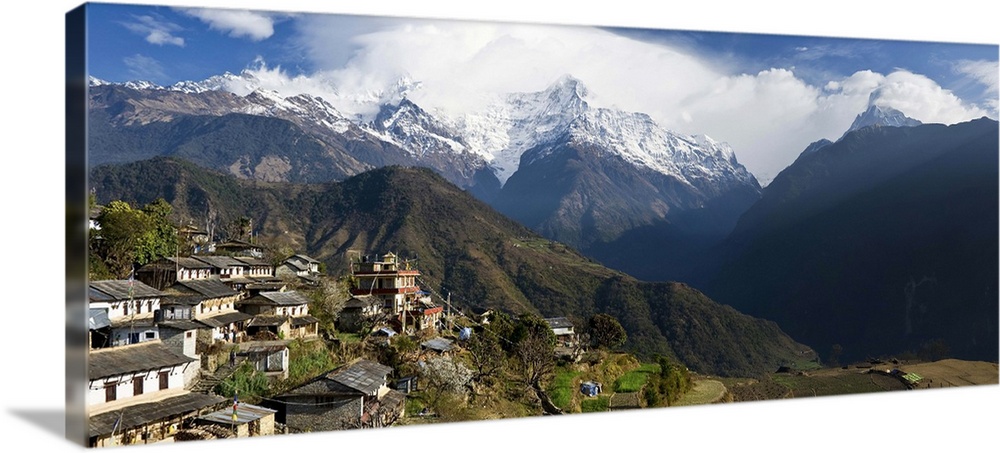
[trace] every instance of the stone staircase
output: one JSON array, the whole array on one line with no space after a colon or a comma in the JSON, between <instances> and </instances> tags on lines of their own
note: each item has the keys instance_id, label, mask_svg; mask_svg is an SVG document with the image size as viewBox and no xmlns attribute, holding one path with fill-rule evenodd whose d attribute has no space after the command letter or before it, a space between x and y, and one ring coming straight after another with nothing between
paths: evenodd
<instances>
[{"instance_id":1,"label":"stone staircase","mask_svg":"<svg viewBox=\"0 0 1000 453\"><path fill-rule=\"evenodd\" d=\"M199 380L192 387L190 391L209 394L214 394L213 390L216 386L234 373L246 359L238 357L232 366L228 361L216 369L214 373L209 373L201 371Z\"/></svg>"}]
</instances>

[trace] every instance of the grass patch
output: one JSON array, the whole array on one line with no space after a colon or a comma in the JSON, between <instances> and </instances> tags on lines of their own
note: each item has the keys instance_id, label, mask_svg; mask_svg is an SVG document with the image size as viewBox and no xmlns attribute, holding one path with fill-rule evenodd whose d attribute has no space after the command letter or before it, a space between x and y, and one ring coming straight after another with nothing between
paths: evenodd
<instances>
[{"instance_id":1,"label":"grass patch","mask_svg":"<svg viewBox=\"0 0 1000 453\"><path fill-rule=\"evenodd\" d=\"M575 391L574 382L575 378L581 374L580 372L562 369L557 371L549 390L551 400L557 406L566 411L572 403L573 397Z\"/></svg>"},{"instance_id":2,"label":"grass patch","mask_svg":"<svg viewBox=\"0 0 1000 453\"><path fill-rule=\"evenodd\" d=\"M595 398L589 398L581 401L581 412L585 413L596 412L603 412L608 410L609 404L609 397L605 396L599 396Z\"/></svg>"},{"instance_id":3,"label":"grass patch","mask_svg":"<svg viewBox=\"0 0 1000 453\"><path fill-rule=\"evenodd\" d=\"M293 386L300 384L324 372L331 370L335 364L331 354L322 341L308 341L296 340L288 343L289 353L289 368L288 383Z\"/></svg>"},{"instance_id":4,"label":"grass patch","mask_svg":"<svg viewBox=\"0 0 1000 453\"><path fill-rule=\"evenodd\" d=\"M335 337L343 343L348 344L353 343L357 343L361 341L361 338L359 334L354 333L340 332L335 333Z\"/></svg>"},{"instance_id":5,"label":"grass patch","mask_svg":"<svg viewBox=\"0 0 1000 453\"><path fill-rule=\"evenodd\" d=\"M414 417L418 415L426 406L421 399L409 396L405 400L405 411L404 413L406 417Z\"/></svg>"},{"instance_id":6,"label":"grass patch","mask_svg":"<svg viewBox=\"0 0 1000 453\"><path fill-rule=\"evenodd\" d=\"M616 380L614 384L614 391L622 393L635 392L640 391L647 382L650 374L658 373L660 368L657 364L642 364L637 368L626 373Z\"/></svg>"},{"instance_id":7,"label":"grass patch","mask_svg":"<svg viewBox=\"0 0 1000 453\"><path fill-rule=\"evenodd\" d=\"M725 393L726 389L725 385L721 382L716 380L699 380L694 382L692 389L684 394L673 406L681 406L705 404L710 404L720 400Z\"/></svg>"}]
</instances>

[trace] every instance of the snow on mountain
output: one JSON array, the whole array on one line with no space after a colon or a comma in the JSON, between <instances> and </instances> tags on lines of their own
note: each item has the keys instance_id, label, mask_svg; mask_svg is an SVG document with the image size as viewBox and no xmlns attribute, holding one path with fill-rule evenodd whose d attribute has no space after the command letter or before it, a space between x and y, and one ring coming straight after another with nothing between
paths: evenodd
<instances>
[{"instance_id":1,"label":"snow on mountain","mask_svg":"<svg viewBox=\"0 0 1000 453\"><path fill-rule=\"evenodd\" d=\"M437 111L429 112L409 100L408 95L421 87L420 83L404 76L385 89L351 94L337 93L332 102L306 94L287 96L261 88L261 81L249 70L239 74L225 73L199 82L185 81L164 88L149 82L127 82L120 85L139 90L165 90L195 95L213 91L228 91L241 97L246 101L239 111L243 113L278 117L343 133L354 126L378 139L401 147L417 158L430 154L453 153L475 161L488 163L502 185L520 167L522 156L529 150L556 146L566 142L590 145L637 165L676 177L683 182L697 186L713 181L753 181L753 176L738 162L730 146L707 137L682 135L663 128L646 114L593 107L587 100L589 92L581 81L569 75L563 76L543 91L500 95L481 112L452 115ZM349 116L336 109L334 105L351 105L354 111L369 111L374 113ZM90 84L109 84L93 77ZM534 158L544 157L543 153L533 153Z\"/></svg>"},{"instance_id":2,"label":"snow on mountain","mask_svg":"<svg viewBox=\"0 0 1000 453\"><path fill-rule=\"evenodd\" d=\"M564 76L541 92L511 94L499 100L484 112L459 118L454 123L471 147L490 161L502 184L520 167L522 155L529 150L553 145L562 140L571 140L576 143L590 145L621 157L631 163L670 175L689 183L731 178L748 181L753 178L736 160L734 152L728 144L717 142L706 136L687 136L661 128L649 115L594 107L587 102L588 91L582 82L570 76ZM545 152L532 154L535 159L544 157Z\"/></svg>"},{"instance_id":3,"label":"snow on mountain","mask_svg":"<svg viewBox=\"0 0 1000 453\"><path fill-rule=\"evenodd\" d=\"M865 127L872 126L905 127L909 127L921 125L921 122L912 118L908 117L900 111L891 107L871 104L866 111L858 115L845 134Z\"/></svg>"}]
</instances>

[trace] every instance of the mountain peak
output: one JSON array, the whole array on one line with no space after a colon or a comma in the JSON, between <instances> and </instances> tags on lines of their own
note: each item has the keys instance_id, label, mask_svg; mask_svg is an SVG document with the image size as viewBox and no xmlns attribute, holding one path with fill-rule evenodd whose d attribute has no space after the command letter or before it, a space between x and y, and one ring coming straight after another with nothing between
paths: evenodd
<instances>
[{"instance_id":1,"label":"mountain peak","mask_svg":"<svg viewBox=\"0 0 1000 453\"><path fill-rule=\"evenodd\" d=\"M589 94L588 90L580 80L569 74L564 74L545 90L549 94L549 98L555 100L569 101L578 100L583 101Z\"/></svg>"},{"instance_id":2,"label":"mountain peak","mask_svg":"<svg viewBox=\"0 0 1000 453\"><path fill-rule=\"evenodd\" d=\"M866 111L858 115L846 133L870 126L885 127L909 127L921 125L921 122L907 116L903 112L888 106L881 106L871 103Z\"/></svg>"}]
</instances>

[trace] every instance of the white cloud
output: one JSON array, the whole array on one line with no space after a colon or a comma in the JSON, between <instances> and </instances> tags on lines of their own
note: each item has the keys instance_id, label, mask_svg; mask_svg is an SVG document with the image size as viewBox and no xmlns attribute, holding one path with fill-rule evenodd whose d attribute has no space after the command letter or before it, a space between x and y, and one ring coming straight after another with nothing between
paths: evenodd
<instances>
[{"instance_id":1,"label":"white cloud","mask_svg":"<svg viewBox=\"0 0 1000 453\"><path fill-rule=\"evenodd\" d=\"M1000 100L998 100L998 93L1000 93L1000 68L997 61L981 61L964 60L957 63L954 68L955 72L966 76L978 83L984 86L984 94L990 97L984 101L984 107L988 108L992 110L992 117L996 117L1000 108Z\"/></svg>"},{"instance_id":2,"label":"white cloud","mask_svg":"<svg viewBox=\"0 0 1000 453\"><path fill-rule=\"evenodd\" d=\"M134 79L157 82L161 82L168 79L163 67L157 59L139 54L123 58L123 61L129 72Z\"/></svg>"},{"instance_id":3,"label":"white cloud","mask_svg":"<svg viewBox=\"0 0 1000 453\"><path fill-rule=\"evenodd\" d=\"M951 124L985 116L989 116L987 112L975 106L971 106L964 102L953 93L943 88L930 78L903 70L898 70L886 76L884 81L874 91L872 102L877 105L887 105L897 109L909 116L925 123L938 123Z\"/></svg>"},{"instance_id":4,"label":"white cloud","mask_svg":"<svg viewBox=\"0 0 1000 453\"><path fill-rule=\"evenodd\" d=\"M374 111L336 97L338 93L364 93L376 100L382 91L406 77L421 84L407 96L424 107L454 114L478 110L497 93L540 91L564 74L572 74L589 87L591 105L648 113L664 127L686 134L705 134L732 145L740 161L765 184L794 160L809 143L824 138L837 140L871 99L878 104L892 106L921 121L952 123L982 116L985 112L964 102L926 77L901 70L885 75L866 70L814 86L797 77L793 69L773 68L753 74L734 74L707 60L661 44L637 41L599 29L541 25L455 22L426 20L404 24L372 21L368 30L359 25L349 40L351 52L327 50L335 26L343 18L309 17L299 24L299 42L318 69L308 76L291 77L279 68L258 67L255 72L266 87L285 93L307 92L323 96L347 113L370 114Z\"/></svg>"},{"instance_id":5,"label":"white cloud","mask_svg":"<svg viewBox=\"0 0 1000 453\"><path fill-rule=\"evenodd\" d=\"M211 9L195 8L182 10L184 13L197 18L208 25L212 29L227 33L232 37L238 38L245 37L253 41L261 41L274 34L273 19L260 13L243 10Z\"/></svg>"},{"instance_id":6,"label":"white cloud","mask_svg":"<svg viewBox=\"0 0 1000 453\"><path fill-rule=\"evenodd\" d=\"M997 94L1000 83L1000 68L997 61L982 61L962 60L955 65L955 71L971 77L978 82L985 86L987 93Z\"/></svg>"},{"instance_id":7,"label":"white cloud","mask_svg":"<svg viewBox=\"0 0 1000 453\"><path fill-rule=\"evenodd\" d=\"M149 15L135 16L136 22L126 22L121 24L131 31L138 34L145 35L145 40L149 43L162 46L167 44L182 47L185 45L184 39L172 34L183 29L176 24L159 20Z\"/></svg>"}]
</instances>

